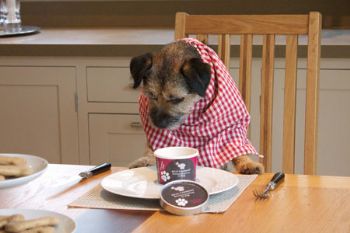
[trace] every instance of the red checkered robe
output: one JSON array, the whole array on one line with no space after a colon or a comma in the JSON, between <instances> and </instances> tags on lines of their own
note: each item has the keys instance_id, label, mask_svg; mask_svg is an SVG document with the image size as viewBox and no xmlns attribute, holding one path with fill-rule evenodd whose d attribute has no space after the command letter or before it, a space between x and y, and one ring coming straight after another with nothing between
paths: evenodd
<instances>
[{"instance_id":1,"label":"red checkered robe","mask_svg":"<svg viewBox=\"0 0 350 233\"><path fill-rule=\"evenodd\" d=\"M139 110L143 126L149 143L153 150L169 146L184 146L197 148L199 151L199 165L218 168L234 158L244 154L258 154L247 138L247 130L250 120L249 114L233 79L216 53L209 47L195 39L189 38L181 39L196 48L200 55L203 61L211 66L211 79L204 97L199 100L193 107L192 111L179 127L174 130L154 128L150 122L148 111L148 98L141 93L139 100Z\"/></svg>"}]
</instances>

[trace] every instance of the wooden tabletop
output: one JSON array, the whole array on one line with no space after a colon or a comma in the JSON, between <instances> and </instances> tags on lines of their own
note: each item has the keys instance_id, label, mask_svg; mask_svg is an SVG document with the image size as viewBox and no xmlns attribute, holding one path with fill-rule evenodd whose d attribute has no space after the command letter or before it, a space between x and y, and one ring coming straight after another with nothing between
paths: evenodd
<instances>
[{"instance_id":1,"label":"wooden tabletop","mask_svg":"<svg viewBox=\"0 0 350 233\"><path fill-rule=\"evenodd\" d=\"M198 232L251 232L258 233L291 232L320 233L324 232L341 233L350 233L350 177L309 176L301 175L286 175L285 181L272 194L270 199L263 201L256 201L252 193L254 189L262 189L273 174L265 174L258 177L242 194L224 214L203 214L192 216L176 216L161 212L126 211L76 208L67 208L67 205L97 185L102 178L114 172L124 169L115 167L110 171L84 181L55 197L47 199L47 189L54 180L62 177L77 174L91 166L67 165L56 165L50 164L48 170L36 180L24 185L7 189L0 189L0 208L29 208L50 210L62 213L73 218L77 224L77 233L116 232L187 232L191 233Z\"/></svg>"}]
</instances>

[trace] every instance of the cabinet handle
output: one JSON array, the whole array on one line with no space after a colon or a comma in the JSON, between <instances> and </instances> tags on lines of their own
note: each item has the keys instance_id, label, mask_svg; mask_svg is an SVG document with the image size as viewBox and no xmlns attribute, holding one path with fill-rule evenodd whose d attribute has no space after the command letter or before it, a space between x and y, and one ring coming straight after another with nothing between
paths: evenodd
<instances>
[{"instance_id":1,"label":"cabinet handle","mask_svg":"<svg viewBox=\"0 0 350 233\"><path fill-rule=\"evenodd\" d=\"M130 125L131 128L139 129L142 128L142 124L140 122L134 121L136 122L131 122Z\"/></svg>"}]
</instances>

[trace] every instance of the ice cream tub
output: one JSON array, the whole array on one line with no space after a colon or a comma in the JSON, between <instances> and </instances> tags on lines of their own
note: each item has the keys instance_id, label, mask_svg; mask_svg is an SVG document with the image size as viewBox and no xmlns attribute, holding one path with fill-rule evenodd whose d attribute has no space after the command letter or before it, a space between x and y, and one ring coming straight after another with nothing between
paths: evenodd
<instances>
[{"instance_id":1,"label":"ice cream tub","mask_svg":"<svg viewBox=\"0 0 350 233\"><path fill-rule=\"evenodd\" d=\"M177 180L196 180L196 170L198 159L199 153L197 149L189 147L167 147L158 149L153 152L156 158L157 171L158 181L161 184L165 184L172 181Z\"/></svg>"}]
</instances>

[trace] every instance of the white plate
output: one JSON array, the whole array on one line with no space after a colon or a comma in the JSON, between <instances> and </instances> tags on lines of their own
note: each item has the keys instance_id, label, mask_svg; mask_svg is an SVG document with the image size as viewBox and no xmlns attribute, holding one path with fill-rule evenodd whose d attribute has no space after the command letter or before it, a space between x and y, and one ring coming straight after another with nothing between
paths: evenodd
<instances>
[{"instance_id":1,"label":"white plate","mask_svg":"<svg viewBox=\"0 0 350 233\"><path fill-rule=\"evenodd\" d=\"M159 199L161 190L163 185L160 185L157 180L156 166L152 166L150 167L144 167L126 170L121 171L110 175L104 178L101 183L102 187L109 192L120 195L129 197L149 199ZM237 176L229 172L218 169L205 167L197 167L197 177L196 181L206 188L210 195L222 192L228 190L237 185L239 181Z\"/></svg>"},{"instance_id":2,"label":"white plate","mask_svg":"<svg viewBox=\"0 0 350 233\"><path fill-rule=\"evenodd\" d=\"M27 176L20 177L16 178L12 178L0 181L0 189L3 188L7 188L16 186L24 184L36 178L40 175L46 170L48 163L45 159L36 156L23 154L0 154L0 158L1 156L12 157L17 157L24 158L27 162L27 163L32 169L33 173Z\"/></svg>"},{"instance_id":3,"label":"white plate","mask_svg":"<svg viewBox=\"0 0 350 233\"><path fill-rule=\"evenodd\" d=\"M55 212L45 210L29 209L0 209L0 215L4 215L21 214L25 217L26 220L42 217L48 216L52 216L58 218L59 222L60 223L56 226L55 233L73 233L76 227L75 223L72 219L65 215L60 214Z\"/></svg>"}]
</instances>

